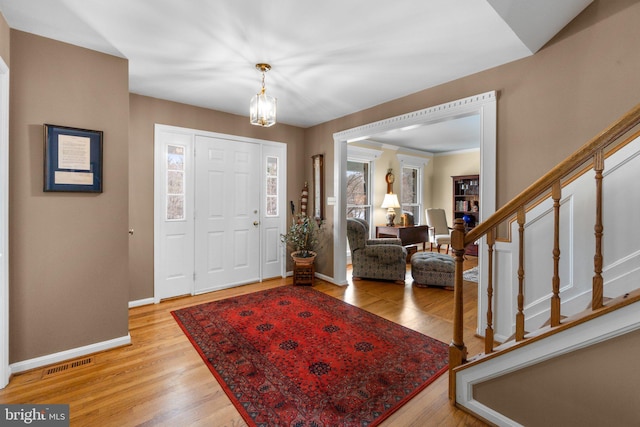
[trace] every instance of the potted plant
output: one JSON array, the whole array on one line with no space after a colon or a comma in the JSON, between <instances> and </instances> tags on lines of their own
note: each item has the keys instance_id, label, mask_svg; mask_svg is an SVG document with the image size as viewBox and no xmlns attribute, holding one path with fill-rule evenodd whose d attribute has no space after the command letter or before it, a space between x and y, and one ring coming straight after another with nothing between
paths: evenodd
<instances>
[{"instance_id":1,"label":"potted plant","mask_svg":"<svg viewBox=\"0 0 640 427\"><path fill-rule=\"evenodd\" d=\"M281 234L281 241L292 248L291 256L296 264L313 264L316 254L314 251L319 242L319 236L323 223L316 220L304 214L300 213L294 216L291 226L286 234Z\"/></svg>"}]
</instances>

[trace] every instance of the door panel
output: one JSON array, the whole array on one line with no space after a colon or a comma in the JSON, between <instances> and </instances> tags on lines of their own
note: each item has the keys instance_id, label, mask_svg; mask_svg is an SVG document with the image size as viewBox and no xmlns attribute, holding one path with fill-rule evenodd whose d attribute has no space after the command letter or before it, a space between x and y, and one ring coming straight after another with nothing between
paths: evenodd
<instances>
[{"instance_id":1,"label":"door panel","mask_svg":"<svg viewBox=\"0 0 640 427\"><path fill-rule=\"evenodd\" d=\"M260 280L259 241L259 227L253 223L259 220L259 187L260 178L258 166L260 155L260 147L256 144L210 137L196 136L196 180L195 265L196 276L195 285L195 294Z\"/></svg>"},{"instance_id":2,"label":"door panel","mask_svg":"<svg viewBox=\"0 0 640 427\"><path fill-rule=\"evenodd\" d=\"M208 252L207 263L209 272L222 272L224 268L223 262L224 258L224 233L218 232L210 232L206 234L208 238L207 247L209 248Z\"/></svg>"},{"instance_id":3,"label":"door panel","mask_svg":"<svg viewBox=\"0 0 640 427\"><path fill-rule=\"evenodd\" d=\"M181 279L188 276L191 272L187 268L186 272L184 268L185 264L185 254L188 250L188 247L190 243L184 234L168 234L166 238L167 244L167 260L169 261L166 265L166 275L167 279Z\"/></svg>"}]
</instances>

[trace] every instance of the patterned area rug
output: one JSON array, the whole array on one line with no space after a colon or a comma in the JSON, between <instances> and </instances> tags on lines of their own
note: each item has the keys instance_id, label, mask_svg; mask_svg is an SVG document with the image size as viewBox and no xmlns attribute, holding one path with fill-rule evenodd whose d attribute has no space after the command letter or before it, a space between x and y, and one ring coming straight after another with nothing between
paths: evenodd
<instances>
[{"instance_id":1,"label":"patterned area rug","mask_svg":"<svg viewBox=\"0 0 640 427\"><path fill-rule=\"evenodd\" d=\"M463 272L463 280L468 281L474 282L478 283L478 267L474 267L470 269Z\"/></svg>"},{"instance_id":2,"label":"patterned area rug","mask_svg":"<svg viewBox=\"0 0 640 427\"><path fill-rule=\"evenodd\" d=\"M378 424L447 370L448 345L396 324L308 287L285 286L178 310L172 313L181 327L247 423L254 426L373 426Z\"/></svg>"}]
</instances>

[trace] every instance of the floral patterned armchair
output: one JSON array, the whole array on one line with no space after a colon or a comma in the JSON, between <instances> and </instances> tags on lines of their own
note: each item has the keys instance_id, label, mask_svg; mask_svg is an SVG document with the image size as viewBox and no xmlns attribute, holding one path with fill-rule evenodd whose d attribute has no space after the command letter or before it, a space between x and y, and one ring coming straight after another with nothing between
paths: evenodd
<instances>
[{"instance_id":1,"label":"floral patterned armchair","mask_svg":"<svg viewBox=\"0 0 640 427\"><path fill-rule=\"evenodd\" d=\"M353 279L356 280L361 278L391 280L404 283L406 272L406 263L407 251L402 245L400 239L392 238L369 239L369 224L361 219L347 218L347 235L350 248L353 271Z\"/></svg>"}]
</instances>

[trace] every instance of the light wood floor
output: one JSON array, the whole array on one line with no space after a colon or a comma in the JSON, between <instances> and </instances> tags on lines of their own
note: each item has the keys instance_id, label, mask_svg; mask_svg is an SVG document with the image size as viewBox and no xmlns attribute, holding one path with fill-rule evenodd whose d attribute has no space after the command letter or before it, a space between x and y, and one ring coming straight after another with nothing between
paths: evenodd
<instances>
[{"instance_id":1,"label":"light wood floor","mask_svg":"<svg viewBox=\"0 0 640 427\"><path fill-rule=\"evenodd\" d=\"M170 314L174 309L293 283L290 277L286 279L277 279L197 296L181 298L131 309L129 323L132 345L95 354L93 363L44 377L44 368L13 376L8 386L0 392L0 403L70 403L71 426L246 426L246 424ZM412 288L411 276L407 274L406 285L362 280L342 287L318 280L315 289L449 344L452 334L452 292L441 289ZM444 374L381 424L385 426L483 426L487 425L451 405L448 400L448 375ZM465 316L467 325L475 325L477 284L465 281ZM470 329L465 331L465 342L471 355L482 351L482 343ZM477 259L466 260L465 269L476 265Z\"/></svg>"}]
</instances>

